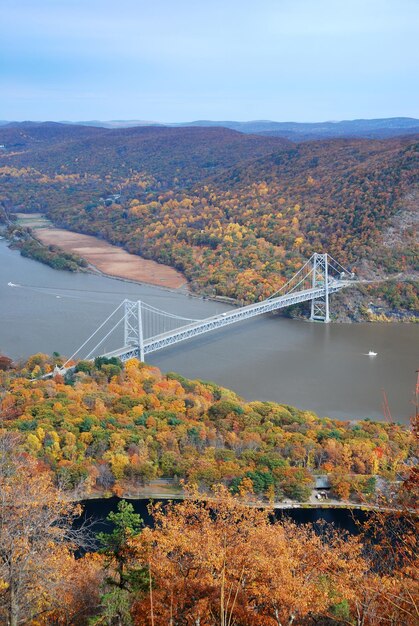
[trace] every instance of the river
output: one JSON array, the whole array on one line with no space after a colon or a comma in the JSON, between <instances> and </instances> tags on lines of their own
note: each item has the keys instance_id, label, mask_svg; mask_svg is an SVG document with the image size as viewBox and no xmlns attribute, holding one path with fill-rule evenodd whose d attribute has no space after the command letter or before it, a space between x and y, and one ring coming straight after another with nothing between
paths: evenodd
<instances>
[{"instance_id":1,"label":"river","mask_svg":"<svg viewBox=\"0 0 419 626\"><path fill-rule=\"evenodd\" d=\"M166 371L176 371L188 377L210 380L232 389L245 399L274 401L314 411L320 415L343 419L383 419L382 400L385 389L393 419L407 423L413 411L412 399L418 363L419 331L418 325L400 324L325 324L291 320L275 316L263 316L246 321L183 343L150 356L149 362ZM19 252L8 249L6 240L0 240L0 351L16 359L40 352L70 355L124 298L140 299L161 309L191 318L204 318L229 309L227 305L154 287L121 281L92 274L75 274L54 270L35 261L21 257ZM104 351L122 346L122 332L113 341L109 340L102 346ZM376 357L365 356L370 349L378 353Z\"/></svg>"}]
</instances>

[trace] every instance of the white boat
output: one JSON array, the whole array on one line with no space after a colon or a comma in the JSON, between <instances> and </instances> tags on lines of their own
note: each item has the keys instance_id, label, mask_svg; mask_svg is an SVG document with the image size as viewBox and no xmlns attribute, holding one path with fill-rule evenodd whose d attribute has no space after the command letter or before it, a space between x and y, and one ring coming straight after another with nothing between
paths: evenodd
<instances>
[{"instance_id":1,"label":"white boat","mask_svg":"<svg viewBox=\"0 0 419 626\"><path fill-rule=\"evenodd\" d=\"M377 356L378 353L374 352L375 351L370 350L368 354L368 356L375 357L373 356Z\"/></svg>"}]
</instances>

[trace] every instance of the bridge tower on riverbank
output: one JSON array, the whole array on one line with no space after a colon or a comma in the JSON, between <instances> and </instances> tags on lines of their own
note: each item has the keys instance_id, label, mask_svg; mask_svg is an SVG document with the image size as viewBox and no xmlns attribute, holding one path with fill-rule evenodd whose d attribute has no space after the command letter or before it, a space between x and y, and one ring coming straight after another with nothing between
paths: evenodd
<instances>
[{"instance_id":1,"label":"bridge tower on riverbank","mask_svg":"<svg viewBox=\"0 0 419 626\"><path fill-rule=\"evenodd\" d=\"M323 294L311 300L311 310L310 321L321 321L325 323L330 322L329 309L329 288L328 265L328 253L323 254L314 253L312 259L313 266L312 275L312 289L322 288Z\"/></svg>"}]
</instances>

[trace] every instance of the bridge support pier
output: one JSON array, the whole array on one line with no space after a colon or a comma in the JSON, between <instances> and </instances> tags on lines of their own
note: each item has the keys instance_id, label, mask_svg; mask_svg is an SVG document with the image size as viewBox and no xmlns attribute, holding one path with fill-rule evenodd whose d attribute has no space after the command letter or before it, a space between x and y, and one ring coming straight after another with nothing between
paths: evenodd
<instances>
[{"instance_id":1,"label":"bridge support pier","mask_svg":"<svg viewBox=\"0 0 419 626\"><path fill-rule=\"evenodd\" d=\"M329 293L328 270L328 255L315 253L313 256L313 262L312 285L313 288L323 288L324 290L322 296L311 299L311 310L310 321L321 321L325 323L330 322L329 309Z\"/></svg>"},{"instance_id":2,"label":"bridge support pier","mask_svg":"<svg viewBox=\"0 0 419 626\"><path fill-rule=\"evenodd\" d=\"M141 301L136 301L124 300L124 347L134 346L137 347L139 354L140 361L144 361L144 341L142 319L142 305Z\"/></svg>"}]
</instances>

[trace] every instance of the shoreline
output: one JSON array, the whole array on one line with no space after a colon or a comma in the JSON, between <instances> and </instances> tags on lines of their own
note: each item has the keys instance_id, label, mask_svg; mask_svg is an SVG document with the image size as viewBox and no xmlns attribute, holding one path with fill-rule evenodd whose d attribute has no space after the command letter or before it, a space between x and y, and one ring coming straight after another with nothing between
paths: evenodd
<instances>
[{"instance_id":1,"label":"shoreline","mask_svg":"<svg viewBox=\"0 0 419 626\"><path fill-rule=\"evenodd\" d=\"M87 267L81 270L92 274L135 284L157 287L170 292L179 293L200 299L218 302L238 308L244 304L230 297L209 295L191 291L187 280L183 274L172 267L127 251L123 247L111 243L95 235L88 235L56 226L42 213L27 213L17 212L18 223L30 229L30 233L33 239L45 247L53 245L65 252L74 254L87 262ZM396 323L413 324L418 322L418 317L414 316L400 316L396 317L384 315L383 319L379 318L355 319L333 319L331 323L340 324L367 323L382 322L389 324ZM372 283L390 281L390 277L368 281ZM301 321L308 321L298 315L291 318Z\"/></svg>"},{"instance_id":2,"label":"shoreline","mask_svg":"<svg viewBox=\"0 0 419 626\"><path fill-rule=\"evenodd\" d=\"M87 267L81 270L87 273L134 284L156 287L160 289L174 293L181 293L190 297L223 303L234 307L241 306L240 302L226 296L212 296L194 292L189 289L188 281L181 272L171 267L126 251L122 246L115 245L94 235L89 235L64 228L57 227L41 213L23 213L19 212L14 214L21 225L30 229L31 237L43 246L55 245L65 252L72 252L87 262ZM88 256L72 245L67 246L61 242L49 241L47 237L38 236L40 229L43 233L61 233L67 235L74 235L74 239L96 242L102 249L114 250L127 256L133 261L153 267L158 271L163 269L180 277L181 282L180 286L161 285L161 281L151 281L149 277L141 279L125 275L122 271L117 274L108 272L89 260Z\"/></svg>"},{"instance_id":3,"label":"shoreline","mask_svg":"<svg viewBox=\"0 0 419 626\"><path fill-rule=\"evenodd\" d=\"M56 227L50 220L40 213L23 213L19 212L15 214L18 224L29 229L31 237L44 247L55 246L65 252L73 254L85 260L88 265L85 271L106 277L139 284L150 285L173 291L178 291L186 294L190 293L187 280L183 274L174 268L136 254L131 254L122 247L113 244L93 235L89 235L63 228Z\"/></svg>"},{"instance_id":4,"label":"shoreline","mask_svg":"<svg viewBox=\"0 0 419 626\"><path fill-rule=\"evenodd\" d=\"M111 243L95 235L88 235L63 228L59 228L52 224L37 226L32 231L32 236L43 246L55 245L65 252L73 253L86 261L88 266L85 271L109 278L141 285L149 285L173 292L182 293L189 296L222 303L234 307L241 307L244 303L224 295L215 296L191 291L187 280L183 274L174 268L129 252L122 247ZM414 324L418 322L418 318L414 315L410 316L399 315L395 316L384 313L380 317L374 318L373 312L364 319L341 319L339 315L330 322L337 324L371 323L382 322L388 324ZM311 321L298 315L290 318L302 321ZM372 283L389 281L389 277L375 281L367 281ZM114 264L126 267L118 268L114 271L110 271ZM284 312L278 311L278 315L288 317ZM112 257L100 259L101 256ZM51 239L47 236L51 233ZM87 246L88 252L84 252Z\"/></svg>"},{"instance_id":5,"label":"shoreline","mask_svg":"<svg viewBox=\"0 0 419 626\"><path fill-rule=\"evenodd\" d=\"M364 503L359 503L347 501L343 502L334 501L302 502L292 502L288 503L282 502L276 502L273 504L260 500L244 501L245 506L277 510L308 510L312 509L333 510L352 510L397 512L399 509L388 507L384 507L372 504ZM121 496L113 494L84 495L74 499L74 502L92 502L102 500L109 500L116 497L121 500L134 501L151 501L155 500L182 501L188 498L182 493L162 493L152 492L148 494L140 494L136 495L122 494Z\"/></svg>"},{"instance_id":6,"label":"shoreline","mask_svg":"<svg viewBox=\"0 0 419 626\"><path fill-rule=\"evenodd\" d=\"M180 500L191 499L187 492L179 485L174 484L172 479L158 478L145 485L136 487L132 485L127 485L119 490L121 495L108 491L94 490L88 494L74 492L74 499L78 501L85 500L85 501L106 500L116 497L130 501L165 500ZM349 500L342 500L332 497L317 499L318 491L314 487L308 500L298 501L287 498L283 500L268 501L255 494L250 494L242 501L248 506L267 508L278 510L301 509L350 509L365 510L384 509L385 507L372 503ZM211 493L207 494L199 494L209 500L212 498Z\"/></svg>"}]
</instances>

